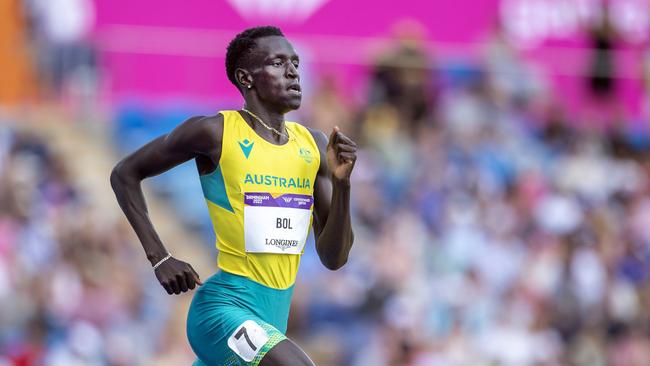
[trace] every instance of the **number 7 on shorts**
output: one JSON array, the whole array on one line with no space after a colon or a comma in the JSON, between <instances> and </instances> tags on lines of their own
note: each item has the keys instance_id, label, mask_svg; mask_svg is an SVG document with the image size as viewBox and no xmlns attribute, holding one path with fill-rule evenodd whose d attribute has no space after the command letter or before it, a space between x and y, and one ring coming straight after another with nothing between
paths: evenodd
<instances>
[{"instance_id":1,"label":"number 7 on shorts","mask_svg":"<svg viewBox=\"0 0 650 366\"><path fill-rule=\"evenodd\" d=\"M246 362L251 362L260 351L262 347L269 339L267 332L262 327L252 320L246 320L235 330L228 340L228 347Z\"/></svg>"}]
</instances>

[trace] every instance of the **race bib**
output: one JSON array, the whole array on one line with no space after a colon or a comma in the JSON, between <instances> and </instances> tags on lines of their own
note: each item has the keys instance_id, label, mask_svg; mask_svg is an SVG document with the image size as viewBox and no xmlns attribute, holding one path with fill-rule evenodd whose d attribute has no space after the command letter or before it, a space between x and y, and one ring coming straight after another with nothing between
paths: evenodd
<instances>
[{"instance_id":1,"label":"race bib","mask_svg":"<svg viewBox=\"0 0 650 366\"><path fill-rule=\"evenodd\" d=\"M313 203L313 197L309 195L293 194L284 194L276 195L269 193L264 192L260 193L244 193L244 224L246 252L261 253L300 254L305 244L308 234L311 216L311 210Z\"/></svg>"},{"instance_id":2,"label":"race bib","mask_svg":"<svg viewBox=\"0 0 650 366\"><path fill-rule=\"evenodd\" d=\"M232 334L227 341L228 347L245 361L250 362L258 355L264 345L269 340L269 336L263 328L255 322L251 320L245 320Z\"/></svg>"}]
</instances>

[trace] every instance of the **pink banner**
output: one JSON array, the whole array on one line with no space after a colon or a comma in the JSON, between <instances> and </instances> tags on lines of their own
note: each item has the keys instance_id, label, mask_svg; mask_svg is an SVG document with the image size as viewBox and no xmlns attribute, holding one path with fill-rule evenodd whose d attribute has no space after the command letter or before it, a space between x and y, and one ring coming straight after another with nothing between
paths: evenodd
<instances>
[{"instance_id":1,"label":"pink banner","mask_svg":"<svg viewBox=\"0 0 650 366\"><path fill-rule=\"evenodd\" d=\"M351 0L194 0L188 3L171 2L114 0L97 3L98 38L105 66L110 75L111 91L118 98L134 94L162 97L187 96L214 99L238 99L238 93L227 80L223 65L226 45L235 34L247 27L262 24L277 24L293 41L304 59L310 63L318 64L319 71L340 74L347 81L357 81L360 73L371 62L372 55L389 43L395 23L403 19L411 19L423 25L426 38L463 45L477 41L497 16L497 0L482 1L462 0L451 2L433 2L425 0L381 1ZM465 9L461 15L457 9Z\"/></svg>"},{"instance_id":2,"label":"pink banner","mask_svg":"<svg viewBox=\"0 0 650 366\"><path fill-rule=\"evenodd\" d=\"M585 86L591 45L587 42L586 31L602 12L601 0L482 0L431 1L427 0L378 1L366 0L196 0L184 3L170 2L113 0L97 2L97 37L112 96L118 100L132 95L156 99L179 98L207 101L236 101L240 96L226 78L223 64L226 44L237 32L256 24L278 24L292 41L305 61L303 73L307 95L315 74L337 74L342 85L349 85L362 93L363 80L374 55L391 44L395 24L406 19L420 26L426 44L441 67L453 60L479 62L488 41L499 24L509 43L543 79L555 86L556 98L572 109L589 107ZM618 97L629 112L637 115L641 112L642 84L642 50L650 30L650 0L620 0L609 2L610 16L618 34L616 60Z\"/></svg>"}]
</instances>

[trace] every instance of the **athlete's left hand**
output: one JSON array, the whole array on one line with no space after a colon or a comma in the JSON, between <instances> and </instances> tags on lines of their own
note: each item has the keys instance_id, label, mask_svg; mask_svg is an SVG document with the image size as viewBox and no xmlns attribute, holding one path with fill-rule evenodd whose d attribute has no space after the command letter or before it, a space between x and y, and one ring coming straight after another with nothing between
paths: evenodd
<instances>
[{"instance_id":1,"label":"athlete's left hand","mask_svg":"<svg viewBox=\"0 0 650 366\"><path fill-rule=\"evenodd\" d=\"M348 181L356 161L357 144L339 130L338 126L335 126L330 135L326 154L328 167L333 176L333 179L341 181Z\"/></svg>"}]
</instances>

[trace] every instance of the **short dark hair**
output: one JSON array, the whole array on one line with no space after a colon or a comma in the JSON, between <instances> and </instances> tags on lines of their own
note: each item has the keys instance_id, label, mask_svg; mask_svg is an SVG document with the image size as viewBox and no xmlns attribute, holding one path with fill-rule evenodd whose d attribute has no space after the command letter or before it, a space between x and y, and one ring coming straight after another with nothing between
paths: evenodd
<instances>
[{"instance_id":1,"label":"short dark hair","mask_svg":"<svg viewBox=\"0 0 650 366\"><path fill-rule=\"evenodd\" d=\"M235 75L235 70L243 66L247 66L250 60L249 58L256 45L256 39L269 36L280 36L284 37L284 35L279 28L272 26L259 26L257 27L249 28L238 34L228 45L226 55L226 71L228 78L235 86L239 88Z\"/></svg>"}]
</instances>

